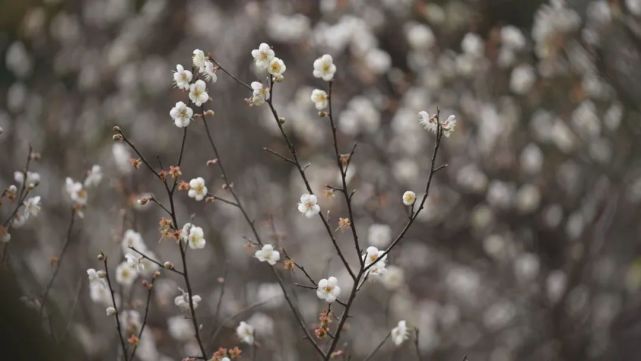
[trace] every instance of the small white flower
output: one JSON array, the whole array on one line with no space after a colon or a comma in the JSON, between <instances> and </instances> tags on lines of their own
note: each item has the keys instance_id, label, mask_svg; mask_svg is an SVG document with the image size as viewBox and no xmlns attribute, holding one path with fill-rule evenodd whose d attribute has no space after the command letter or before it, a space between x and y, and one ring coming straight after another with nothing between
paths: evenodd
<instances>
[{"instance_id":1,"label":"small white flower","mask_svg":"<svg viewBox=\"0 0 641 361\"><path fill-rule=\"evenodd\" d=\"M189 233L187 238L190 249L201 249L205 247L206 241L204 237L204 233L202 228L195 226L190 226Z\"/></svg>"},{"instance_id":2,"label":"small white flower","mask_svg":"<svg viewBox=\"0 0 641 361\"><path fill-rule=\"evenodd\" d=\"M201 71L205 66L206 60L207 62L207 57L203 51L199 49L195 49L193 52L192 61L193 61L193 65Z\"/></svg>"},{"instance_id":3,"label":"small white flower","mask_svg":"<svg viewBox=\"0 0 641 361\"><path fill-rule=\"evenodd\" d=\"M328 54L324 54L324 55L316 59L313 64L313 75L314 77L323 79L325 81L331 81L333 78L336 71L336 67L333 62L332 56Z\"/></svg>"},{"instance_id":4,"label":"small white flower","mask_svg":"<svg viewBox=\"0 0 641 361\"><path fill-rule=\"evenodd\" d=\"M382 282L386 288L392 290L397 289L403 285L404 279L404 274L403 270L399 267L391 265L386 270L381 279Z\"/></svg>"},{"instance_id":5,"label":"small white flower","mask_svg":"<svg viewBox=\"0 0 641 361\"><path fill-rule=\"evenodd\" d=\"M254 59L256 67L262 70L267 69L271 61L275 57L275 53L267 43L261 43L257 49L252 50L251 54Z\"/></svg>"},{"instance_id":6,"label":"small white flower","mask_svg":"<svg viewBox=\"0 0 641 361\"><path fill-rule=\"evenodd\" d=\"M409 338L409 328L408 328L405 320L400 320L402 321L399 321L396 327L392 329L390 335L392 339L392 340L396 346L400 346L403 342Z\"/></svg>"},{"instance_id":7,"label":"small white flower","mask_svg":"<svg viewBox=\"0 0 641 361\"><path fill-rule=\"evenodd\" d=\"M412 191L406 191L402 196L402 201L404 205L409 206L413 205L415 203L416 199L416 194Z\"/></svg>"},{"instance_id":8,"label":"small white flower","mask_svg":"<svg viewBox=\"0 0 641 361\"><path fill-rule=\"evenodd\" d=\"M96 186L101 182L103 175L101 167L98 165L93 165L91 169L87 172L87 175L84 182L84 186L87 187L91 187Z\"/></svg>"},{"instance_id":9,"label":"small white flower","mask_svg":"<svg viewBox=\"0 0 641 361\"><path fill-rule=\"evenodd\" d=\"M150 275L159 268L158 265L152 262L148 259L139 254L133 252L125 253L125 257L128 264L135 268L137 272L146 276ZM146 249L145 254L150 258L155 258L155 255L150 251Z\"/></svg>"},{"instance_id":10,"label":"small white flower","mask_svg":"<svg viewBox=\"0 0 641 361\"><path fill-rule=\"evenodd\" d=\"M205 180L201 177L196 177L198 178L191 179L189 183L190 188L188 192L188 196L195 199L197 201L202 201L207 194L208 189L205 185Z\"/></svg>"},{"instance_id":11,"label":"small white flower","mask_svg":"<svg viewBox=\"0 0 641 361\"><path fill-rule=\"evenodd\" d=\"M34 172L27 172L27 179L26 183L28 187L32 188L38 185L40 181L40 176L38 173ZM14 172L14 179L17 183L22 184L24 180L24 173L19 171L15 171L17 172Z\"/></svg>"},{"instance_id":12,"label":"small white flower","mask_svg":"<svg viewBox=\"0 0 641 361\"><path fill-rule=\"evenodd\" d=\"M39 213L41 209L41 201L40 203L41 197L39 196L33 196L35 197L31 197L25 201L24 202L25 212L33 216L37 216Z\"/></svg>"},{"instance_id":13,"label":"small white flower","mask_svg":"<svg viewBox=\"0 0 641 361\"><path fill-rule=\"evenodd\" d=\"M180 309L185 312L190 310L189 295L188 293L180 289L179 290L181 291L181 295L176 296L174 300L175 305ZM193 295L191 299L193 304L194 309L196 309L201 301L203 299L198 295Z\"/></svg>"},{"instance_id":14,"label":"small white flower","mask_svg":"<svg viewBox=\"0 0 641 361\"><path fill-rule=\"evenodd\" d=\"M206 90L206 83L200 79L190 85L189 92L189 98L196 106L200 106L209 100L209 96Z\"/></svg>"},{"instance_id":15,"label":"small white flower","mask_svg":"<svg viewBox=\"0 0 641 361\"><path fill-rule=\"evenodd\" d=\"M372 246L368 247L364 256L364 263L366 267L373 265L369 268L368 273L372 275L379 275L383 274L386 270L386 265L387 255L383 256L384 252L383 250L379 250L377 247Z\"/></svg>"},{"instance_id":16,"label":"small white flower","mask_svg":"<svg viewBox=\"0 0 641 361\"><path fill-rule=\"evenodd\" d=\"M259 82L255 81L251 83L251 87L253 90L251 101L251 105L262 105L265 101L269 99L270 95L270 89Z\"/></svg>"},{"instance_id":17,"label":"small white flower","mask_svg":"<svg viewBox=\"0 0 641 361\"><path fill-rule=\"evenodd\" d=\"M204 67L200 70L202 75L204 75L205 79L212 82L216 82L217 80L217 76L215 72L217 68L212 61L207 60L205 63Z\"/></svg>"},{"instance_id":18,"label":"small white flower","mask_svg":"<svg viewBox=\"0 0 641 361\"><path fill-rule=\"evenodd\" d=\"M116 313L116 309L112 306L110 306L106 308L106 316L111 316L115 314Z\"/></svg>"},{"instance_id":19,"label":"small white flower","mask_svg":"<svg viewBox=\"0 0 641 361\"><path fill-rule=\"evenodd\" d=\"M421 111L419 114L419 123L427 130L431 132L436 133L438 129L437 121L437 116L435 115L430 116L430 114L425 111ZM457 120L454 115L450 115L445 121L441 121L440 125L444 136L449 137L454 131L456 124Z\"/></svg>"},{"instance_id":20,"label":"small white flower","mask_svg":"<svg viewBox=\"0 0 641 361\"><path fill-rule=\"evenodd\" d=\"M382 224L372 224L368 231L368 239L370 244L377 247L383 247L389 244L391 240L391 229L388 225Z\"/></svg>"},{"instance_id":21,"label":"small white flower","mask_svg":"<svg viewBox=\"0 0 641 361\"><path fill-rule=\"evenodd\" d=\"M122 262L116 269L116 281L120 284L127 286L131 286L135 280L138 275L138 271L128 262Z\"/></svg>"},{"instance_id":22,"label":"small white flower","mask_svg":"<svg viewBox=\"0 0 641 361\"><path fill-rule=\"evenodd\" d=\"M189 125L193 115L193 110L189 107L183 102L179 100L175 105L170 111L170 115L174 121L175 125L180 128L183 128Z\"/></svg>"},{"instance_id":23,"label":"small white flower","mask_svg":"<svg viewBox=\"0 0 641 361\"><path fill-rule=\"evenodd\" d=\"M272 75L275 79L276 80L282 80L283 76L283 73L286 71L286 67L284 63L280 58L275 57L269 62L269 66L267 68L268 73Z\"/></svg>"},{"instance_id":24,"label":"small white flower","mask_svg":"<svg viewBox=\"0 0 641 361\"><path fill-rule=\"evenodd\" d=\"M237 328L236 329L236 333L240 340L245 343L252 345L254 342L254 327L244 321L241 321Z\"/></svg>"},{"instance_id":25,"label":"small white flower","mask_svg":"<svg viewBox=\"0 0 641 361\"><path fill-rule=\"evenodd\" d=\"M328 107L328 95L325 91L318 89L314 89L311 94L310 100L314 103L316 109L320 111Z\"/></svg>"},{"instance_id":26,"label":"small white flower","mask_svg":"<svg viewBox=\"0 0 641 361\"><path fill-rule=\"evenodd\" d=\"M87 193L83 187L82 183L76 182L71 178L67 177L65 181L65 189L70 198L75 205L84 206L87 201Z\"/></svg>"},{"instance_id":27,"label":"small white flower","mask_svg":"<svg viewBox=\"0 0 641 361\"><path fill-rule=\"evenodd\" d=\"M104 271L97 271L91 268L86 271L89 281L90 297L94 302L106 305L110 304L112 302L111 297L106 280L104 278Z\"/></svg>"},{"instance_id":28,"label":"small white flower","mask_svg":"<svg viewBox=\"0 0 641 361\"><path fill-rule=\"evenodd\" d=\"M334 302L340 294L341 288L337 285L338 281L336 277L331 276L326 279L321 279L318 284L318 287L316 293L319 298L324 300L329 303Z\"/></svg>"},{"instance_id":29,"label":"small white flower","mask_svg":"<svg viewBox=\"0 0 641 361\"><path fill-rule=\"evenodd\" d=\"M276 250L274 248L271 244L265 244L262 249L255 251L255 257L261 262L267 262L272 266L276 264L280 259L280 253Z\"/></svg>"},{"instance_id":30,"label":"small white flower","mask_svg":"<svg viewBox=\"0 0 641 361\"><path fill-rule=\"evenodd\" d=\"M307 218L311 218L320 212L320 207L317 203L317 197L313 194L304 194L300 196L300 201L298 204L298 211L305 215Z\"/></svg>"},{"instance_id":31,"label":"small white flower","mask_svg":"<svg viewBox=\"0 0 641 361\"><path fill-rule=\"evenodd\" d=\"M174 84L180 89L185 90L189 90L190 83L193 77L192 71L186 70L181 64L176 64L176 70L173 74Z\"/></svg>"}]
</instances>

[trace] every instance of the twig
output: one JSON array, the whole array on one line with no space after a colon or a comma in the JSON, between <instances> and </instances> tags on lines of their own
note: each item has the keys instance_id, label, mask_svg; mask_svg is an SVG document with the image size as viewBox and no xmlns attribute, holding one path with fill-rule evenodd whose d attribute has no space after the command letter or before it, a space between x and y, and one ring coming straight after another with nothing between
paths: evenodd
<instances>
[{"instance_id":1,"label":"twig","mask_svg":"<svg viewBox=\"0 0 641 361\"><path fill-rule=\"evenodd\" d=\"M184 277L184 273L174 268L166 268L163 264L156 260L148 256L131 245L129 248L138 254L142 257L157 265L162 269L168 270L172 272L176 273Z\"/></svg>"},{"instance_id":2,"label":"twig","mask_svg":"<svg viewBox=\"0 0 641 361\"><path fill-rule=\"evenodd\" d=\"M125 361L129 360L126 343L123 335L122 330L118 308L115 297L114 292L110 278L109 273L107 258L108 257L101 252L100 256L101 256L104 264L105 272L105 276L112 300L112 304L114 308L115 312L116 326L123 354Z\"/></svg>"},{"instance_id":3,"label":"twig","mask_svg":"<svg viewBox=\"0 0 641 361\"><path fill-rule=\"evenodd\" d=\"M364 361L368 361L371 360L382 347L389 338L391 333L389 331L386 335L376 347L364 360Z\"/></svg>"},{"instance_id":4,"label":"twig","mask_svg":"<svg viewBox=\"0 0 641 361\"><path fill-rule=\"evenodd\" d=\"M151 282L146 286L148 291L147 294L145 310L142 324L140 330L138 334L138 341L135 345L130 356L130 360L135 360L136 351L137 351L139 343L147 323L150 307L153 290L153 288L156 278L157 277L153 276Z\"/></svg>"}]
</instances>

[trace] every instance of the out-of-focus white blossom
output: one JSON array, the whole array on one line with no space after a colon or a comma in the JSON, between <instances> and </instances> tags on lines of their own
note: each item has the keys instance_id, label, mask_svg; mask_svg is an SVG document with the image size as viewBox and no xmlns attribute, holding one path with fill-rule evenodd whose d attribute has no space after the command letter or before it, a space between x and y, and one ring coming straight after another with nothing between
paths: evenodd
<instances>
[{"instance_id":1,"label":"out-of-focus white blossom","mask_svg":"<svg viewBox=\"0 0 641 361\"><path fill-rule=\"evenodd\" d=\"M36 216L40 213L41 209L41 197L39 196L35 196L29 198L24 201L24 211L28 214L35 217Z\"/></svg>"},{"instance_id":2,"label":"out-of-focus white blossom","mask_svg":"<svg viewBox=\"0 0 641 361\"><path fill-rule=\"evenodd\" d=\"M131 286L137 277L139 272L128 262L121 262L116 269L116 281L120 284L126 286Z\"/></svg>"},{"instance_id":3,"label":"out-of-focus white blossom","mask_svg":"<svg viewBox=\"0 0 641 361\"><path fill-rule=\"evenodd\" d=\"M275 56L275 53L267 43L261 43L258 48L251 51L251 54L254 59L255 64L257 68L263 70L267 69L270 65L270 63Z\"/></svg>"},{"instance_id":4,"label":"out-of-focus white blossom","mask_svg":"<svg viewBox=\"0 0 641 361\"><path fill-rule=\"evenodd\" d=\"M106 308L105 312L108 317L113 315L116 314L116 309L112 306L110 306Z\"/></svg>"},{"instance_id":5,"label":"out-of-focus white blossom","mask_svg":"<svg viewBox=\"0 0 641 361\"><path fill-rule=\"evenodd\" d=\"M196 106L200 106L209 100L209 96L207 92L206 85L204 81L200 79L190 85L189 92L189 98Z\"/></svg>"},{"instance_id":6,"label":"out-of-focus white blossom","mask_svg":"<svg viewBox=\"0 0 641 361\"><path fill-rule=\"evenodd\" d=\"M241 321L237 327L236 329L236 333L238 337L241 341L250 345L254 344L254 327L244 321Z\"/></svg>"},{"instance_id":7,"label":"out-of-focus white blossom","mask_svg":"<svg viewBox=\"0 0 641 361\"><path fill-rule=\"evenodd\" d=\"M320 111L328 107L328 95L325 91L318 89L314 89L311 94L310 100L313 102L316 109Z\"/></svg>"},{"instance_id":8,"label":"out-of-focus white blossom","mask_svg":"<svg viewBox=\"0 0 641 361\"><path fill-rule=\"evenodd\" d=\"M328 54L324 54L324 55L316 59L313 64L313 76L317 78L323 79L325 81L329 81L333 80L334 75L336 71L336 66L334 65L332 56Z\"/></svg>"},{"instance_id":9,"label":"out-of-focus white blossom","mask_svg":"<svg viewBox=\"0 0 641 361\"><path fill-rule=\"evenodd\" d=\"M208 60L205 63L204 67L201 69L201 73L207 81L216 82L217 80L217 76L216 72L217 68L215 64L212 61Z\"/></svg>"},{"instance_id":10,"label":"out-of-focus white blossom","mask_svg":"<svg viewBox=\"0 0 641 361\"><path fill-rule=\"evenodd\" d=\"M189 125L193 115L193 110L189 107L182 101L178 101L172 109L171 109L169 114L174 121L176 127L183 128Z\"/></svg>"},{"instance_id":11,"label":"out-of-focus white blossom","mask_svg":"<svg viewBox=\"0 0 641 361\"><path fill-rule=\"evenodd\" d=\"M335 301L338 297L340 295L341 289L338 285L338 281L336 277L331 276L326 279L321 279L318 284L318 287L316 293L319 298L326 301L326 302L331 303Z\"/></svg>"},{"instance_id":12,"label":"out-of-focus white blossom","mask_svg":"<svg viewBox=\"0 0 641 361\"><path fill-rule=\"evenodd\" d=\"M189 183L190 188L188 192L188 196L195 199L197 201L202 201L206 196L208 190L202 177L196 177L198 178L191 179Z\"/></svg>"},{"instance_id":13,"label":"out-of-focus white blossom","mask_svg":"<svg viewBox=\"0 0 641 361\"><path fill-rule=\"evenodd\" d=\"M431 115L425 111L421 111L419 114L419 124L423 126L427 130L436 134L438 127L437 121L440 121L441 128L444 136L448 137L454 132L457 121L456 117L454 115L450 115L446 120L442 121L438 120L436 115Z\"/></svg>"},{"instance_id":14,"label":"out-of-focus white blossom","mask_svg":"<svg viewBox=\"0 0 641 361\"><path fill-rule=\"evenodd\" d=\"M390 265L382 275L381 280L386 288L390 290L398 289L403 285L405 278L403 269L397 266Z\"/></svg>"},{"instance_id":15,"label":"out-of-focus white blossom","mask_svg":"<svg viewBox=\"0 0 641 361\"><path fill-rule=\"evenodd\" d=\"M74 205L82 206L86 205L87 201L87 193L83 186L83 184L75 181L71 178L67 177L65 181L65 189L67 193Z\"/></svg>"},{"instance_id":16,"label":"out-of-focus white blossom","mask_svg":"<svg viewBox=\"0 0 641 361\"><path fill-rule=\"evenodd\" d=\"M383 224L373 224L369 227L368 234L368 239L370 244L376 247L384 247L388 245L391 241L391 230L390 226Z\"/></svg>"},{"instance_id":17,"label":"out-of-focus white blossom","mask_svg":"<svg viewBox=\"0 0 641 361\"><path fill-rule=\"evenodd\" d=\"M510 79L510 88L514 93L521 94L525 94L531 89L534 84L536 79L535 73L533 67L527 64L523 64L518 66L512 71Z\"/></svg>"},{"instance_id":18,"label":"out-of-focus white blossom","mask_svg":"<svg viewBox=\"0 0 641 361\"><path fill-rule=\"evenodd\" d=\"M274 247L270 244L266 244L260 249L255 252L255 257L261 262L266 262L273 266L280 260L280 252L274 249Z\"/></svg>"},{"instance_id":19,"label":"out-of-focus white blossom","mask_svg":"<svg viewBox=\"0 0 641 361\"><path fill-rule=\"evenodd\" d=\"M398 322L397 326L393 328L390 332L390 336L392 340L396 346L400 346L403 342L409 339L410 334L409 327L408 329L405 319Z\"/></svg>"},{"instance_id":20,"label":"out-of-focus white blossom","mask_svg":"<svg viewBox=\"0 0 641 361\"><path fill-rule=\"evenodd\" d=\"M26 186L30 188L33 188L37 186L40 182L40 175L37 173L28 171L27 173L27 177ZM22 184L24 180L24 172L17 171L15 172L14 173L14 179L18 184Z\"/></svg>"},{"instance_id":21,"label":"out-of-focus white blossom","mask_svg":"<svg viewBox=\"0 0 641 361\"><path fill-rule=\"evenodd\" d=\"M176 70L173 74L174 84L180 89L185 90L189 90L190 83L193 77L193 75L191 71L185 69L181 64L176 64Z\"/></svg>"},{"instance_id":22,"label":"out-of-focus white blossom","mask_svg":"<svg viewBox=\"0 0 641 361\"><path fill-rule=\"evenodd\" d=\"M84 186L88 188L89 187L94 187L100 184L101 181L103 177L102 168L98 165L93 165L91 169L87 172L87 175L84 181Z\"/></svg>"},{"instance_id":23,"label":"out-of-focus white blossom","mask_svg":"<svg viewBox=\"0 0 641 361\"><path fill-rule=\"evenodd\" d=\"M298 204L298 211L303 214L308 218L311 218L320 212L320 207L317 202L318 202L317 197L313 194L304 194L300 196L300 201Z\"/></svg>"},{"instance_id":24,"label":"out-of-focus white blossom","mask_svg":"<svg viewBox=\"0 0 641 361\"><path fill-rule=\"evenodd\" d=\"M472 33L467 33L462 40L461 47L464 53L472 56L479 57L483 55L484 51L484 43L480 36L476 34Z\"/></svg>"},{"instance_id":25,"label":"out-of-focus white blossom","mask_svg":"<svg viewBox=\"0 0 641 361\"><path fill-rule=\"evenodd\" d=\"M168 330L170 335L175 339L181 341L187 341L194 337L194 331L193 326L190 320L183 316L174 316L167 319Z\"/></svg>"},{"instance_id":26,"label":"out-of-focus white blossom","mask_svg":"<svg viewBox=\"0 0 641 361\"><path fill-rule=\"evenodd\" d=\"M627 8L632 14L637 16L641 16L641 1L639 0L625 0L625 3Z\"/></svg>"}]
</instances>

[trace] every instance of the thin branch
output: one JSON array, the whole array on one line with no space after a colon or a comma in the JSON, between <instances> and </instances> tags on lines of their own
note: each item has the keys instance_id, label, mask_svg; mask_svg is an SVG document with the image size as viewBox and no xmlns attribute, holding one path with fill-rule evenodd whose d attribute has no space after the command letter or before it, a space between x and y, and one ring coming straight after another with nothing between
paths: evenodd
<instances>
[{"instance_id":1,"label":"thin branch","mask_svg":"<svg viewBox=\"0 0 641 361\"><path fill-rule=\"evenodd\" d=\"M389 331L386 335L376 347L364 360L364 361L368 361L371 360L382 347L389 338L391 334Z\"/></svg>"},{"instance_id":2,"label":"thin branch","mask_svg":"<svg viewBox=\"0 0 641 361\"><path fill-rule=\"evenodd\" d=\"M101 253L104 265L105 271L105 276L110 293L112 302L115 312L116 326L120 343L125 361L129 361L128 355L127 348L123 334L120 320L120 316L117 305L114 292L110 278L109 273L107 258L108 257Z\"/></svg>"},{"instance_id":3,"label":"thin branch","mask_svg":"<svg viewBox=\"0 0 641 361\"><path fill-rule=\"evenodd\" d=\"M184 277L184 273L174 268L167 268L161 263L159 261L152 258L148 256L131 245L129 248L138 254L142 257L157 265L162 269L171 271L172 272L176 273Z\"/></svg>"},{"instance_id":4,"label":"thin branch","mask_svg":"<svg viewBox=\"0 0 641 361\"><path fill-rule=\"evenodd\" d=\"M143 319L140 330L138 334L138 343L136 343L131 353L130 360L135 360L136 351L137 351L139 343L147 323L150 307L153 290L154 282L155 284L156 277L154 276L149 284L145 286L148 290L147 293L145 310Z\"/></svg>"}]
</instances>

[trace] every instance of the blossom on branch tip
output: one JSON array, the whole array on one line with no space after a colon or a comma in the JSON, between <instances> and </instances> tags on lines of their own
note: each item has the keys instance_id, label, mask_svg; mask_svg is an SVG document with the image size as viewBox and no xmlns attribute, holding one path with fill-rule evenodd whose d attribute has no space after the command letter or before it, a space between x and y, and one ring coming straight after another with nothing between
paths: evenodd
<instances>
[{"instance_id":1,"label":"blossom on branch tip","mask_svg":"<svg viewBox=\"0 0 641 361\"><path fill-rule=\"evenodd\" d=\"M316 203L318 202L317 197L313 194L304 194L300 196L300 201L298 204L298 211L305 215L307 218L311 218L320 212L320 206Z\"/></svg>"},{"instance_id":2,"label":"blossom on branch tip","mask_svg":"<svg viewBox=\"0 0 641 361\"><path fill-rule=\"evenodd\" d=\"M38 185L40 181L40 177L39 173L27 171L27 177L26 183L27 187L32 188L33 188ZM17 183L22 184L24 180L24 173L19 171L15 171L17 172L14 172L14 179Z\"/></svg>"},{"instance_id":3,"label":"blossom on branch tip","mask_svg":"<svg viewBox=\"0 0 641 361\"><path fill-rule=\"evenodd\" d=\"M86 187L90 187L97 186L101 181L103 176L102 169L99 165L93 165L91 169L87 171L87 175L84 181L84 186Z\"/></svg>"},{"instance_id":4,"label":"blossom on branch tip","mask_svg":"<svg viewBox=\"0 0 641 361\"><path fill-rule=\"evenodd\" d=\"M129 262L125 261L120 264L116 269L116 280L119 284L127 286L131 286L135 280L138 275L138 271Z\"/></svg>"},{"instance_id":5,"label":"blossom on branch tip","mask_svg":"<svg viewBox=\"0 0 641 361\"><path fill-rule=\"evenodd\" d=\"M184 291L179 288L180 291L182 292L181 295L176 296L174 300L175 305L180 309L185 312L190 310L189 293L188 293ZM194 295L190 298L193 304L193 308L196 309L201 301L203 299L198 295Z\"/></svg>"},{"instance_id":6,"label":"blossom on branch tip","mask_svg":"<svg viewBox=\"0 0 641 361\"><path fill-rule=\"evenodd\" d=\"M189 187L188 196L195 199L197 201L202 201L207 194L207 188L205 185L205 180L201 177L196 177L198 178L191 179L189 183Z\"/></svg>"},{"instance_id":7,"label":"blossom on branch tip","mask_svg":"<svg viewBox=\"0 0 641 361\"><path fill-rule=\"evenodd\" d=\"M35 197L31 197L24 201L25 213L26 213L34 217L38 215L41 209L41 197L39 196L33 196Z\"/></svg>"},{"instance_id":8,"label":"blossom on branch tip","mask_svg":"<svg viewBox=\"0 0 641 361\"><path fill-rule=\"evenodd\" d=\"M274 248L271 244L265 244L262 249L255 251L255 257L261 262L266 262L273 266L280 260L280 253L276 250Z\"/></svg>"},{"instance_id":9,"label":"blossom on branch tip","mask_svg":"<svg viewBox=\"0 0 641 361\"><path fill-rule=\"evenodd\" d=\"M436 134L438 127L438 123L440 120L440 125L444 136L449 137L454 131L456 124L457 120L454 115L450 115L445 121L441 121L436 114L432 115L425 111L422 111L418 113L419 115L419 124L423 126L427 130Z\"/></svg>"},{"instance_id":10,"label":"blossom on branch tip","mask_svg":"<svg viewBox=\"0 0 641 361\"><path fill-rule=\"evenodd\" d=\"M313 64L314 69L313 72L314 77L323 79L325 81L331 81L333 78L336 71L336 66L334 65L332 56L328 54L324 54L324 55L316 59Z\"/></svg>"},{"instance_id":11,"label":"blossom on branch tip","mask_svg":"<svg viewBox=\"0 0 641 361\"><path fill-rule=\"evenodd\" d=\"M407 191L403 193L402 197L402 201L404 205L409 206L413 205L415 203L416 199L416 194L412 191Z\"/></svg>"},{"instance_id":12,"label":"blossom on branch tip","mask_svg":"<svg viewBox=\"0 0 641 361\"><path fill-rule=\"evenodd\" d=\"M86 205L87 199L87 193L83 187L82 183L76 182L71 178L67 177L65 181L65 189L67 193L72 201L76 206L82 206Z\"/></svg>"},{"instance_id":13,"label":"blossom on branch tip","mask_svg":"<svg viewBox=\"0 0 641 361\"><path fill-rule=\"evenodd\" d=\"M275 53L267 43L261 43L258 48L251 51L251 54L254 59L256 67L262 70L267 69L271 61L275 57Z\"/></svg>"},{"instance_id":14,"label":"blossom on branch tip","mask_svg":"<svg viewBox=\"0 0 641 361\"><path fill-rule=\"evenodd\" d=\"M189 125L193 115L193 110L189 107L183 102L179 100L175 105L170 111L170 115L174 121L176 127L183 128Z\"/></svg>"},{"instance_id":15,"label":"blossom on branch tip","mask_svg":"<svg viewBox=\"0 0 641 361\"><path fill-rule=\"evenodd\" d=\"M316 293L319 298L324 300L329 303L334 302L340 294L341 290L339 286L337 285L338 281L336 277L331 276L326 279L321 279L318 284L318 287Z\"/></svg>"},{"instance_id":16,"label":"blossom on branch tip","mask_svg":"<svg viewBox=\"0 0 641 361\"><path fill-rule=\"evenodd\" d=\"M396 346L400 346L403 342L409 338L409 328L408 328L405 320L400 320L402 321L399 321L396 327L391 330L390 335L392 339L392 340Z\"/></svg>"},{"instance_id":17,"label":"blossom on branch tip","mask_svg":"<svg viewBox=\"0 0 641 361\"><path fill-rule=\"evenodd\" d=\"M254 342L254 327L244 321L241 321L239 325L238 325L236 329L236 333L239 339L243 342L252 345Z\"/></svg>"},{"instance_id":18,"label":"blossom on branch tip","mask_svg":"<svg viewBox=\"0 0 641 361\"><path fill-rule=\"evenodd\" d=\"M318 89L314 89L311 94L310 100L313 102L316 109L320 111L328 107L328 102L329 100L328 95L325 91Z\"/></svg>"},{"instance_id":19,"label":"blossom on branch tip","mask_svg":"<svg viewBox=\"0 0 641 361\"><path fill-rule=\"evenodd\" d=\"M285 64L280 58L274 57L269 63L269 65L267 69L268 73L272 75L276 81L282 80L283 76L283 74L286 70L286 66Z\"/></svg>"},{"instance_id":20,"label":"blossom on branch tip","mask_svg":"<svg viewBox=\"0 0 641 361\"><path fill-rule=\"evenodd\" d=\"M215 72L218 69L212 61L207 60L204 66L200 71L203 75L207 81L216 82L217 80L217 76Z\"/></svg>"},{"instance_id":21,"label":"blossom on branch tip","mask_svg":"<svg viewBox=\"0 0 641 361\"><path fill-rule=\"evenodd\" d=\"M204 237L204 233L202 228L200 227L190 225L188 234L186 238L188 244L191 249L201 249L205 247L206 241ZM184 227L183 230L184 233Z\"/></svg>"},{"instance_id":22,"label":"blossom on branch tip","mask_svg":"<svg viewBox=\"0 0 641 361\"><path fill-rule=\"evenodd\" d=\"M189 98L196 106L200 106L209 100L209 96L207 92L206 85L204 81L200 79L190 85L189 92Z\"/></svg>"},{"instance_id":23,"label":"blossom on branch tip","mask_svg":"<svg viewBox=\"0 0 641 361\"><path fill-rule=\"evenodd\" d=\"M174 82L177 88L184 90L189 90L190 83L193 77L193 75L191 71L185 69L181 64L176 64L176 71L174 71L173 76Z\"/></svg>"}]
</instances>

